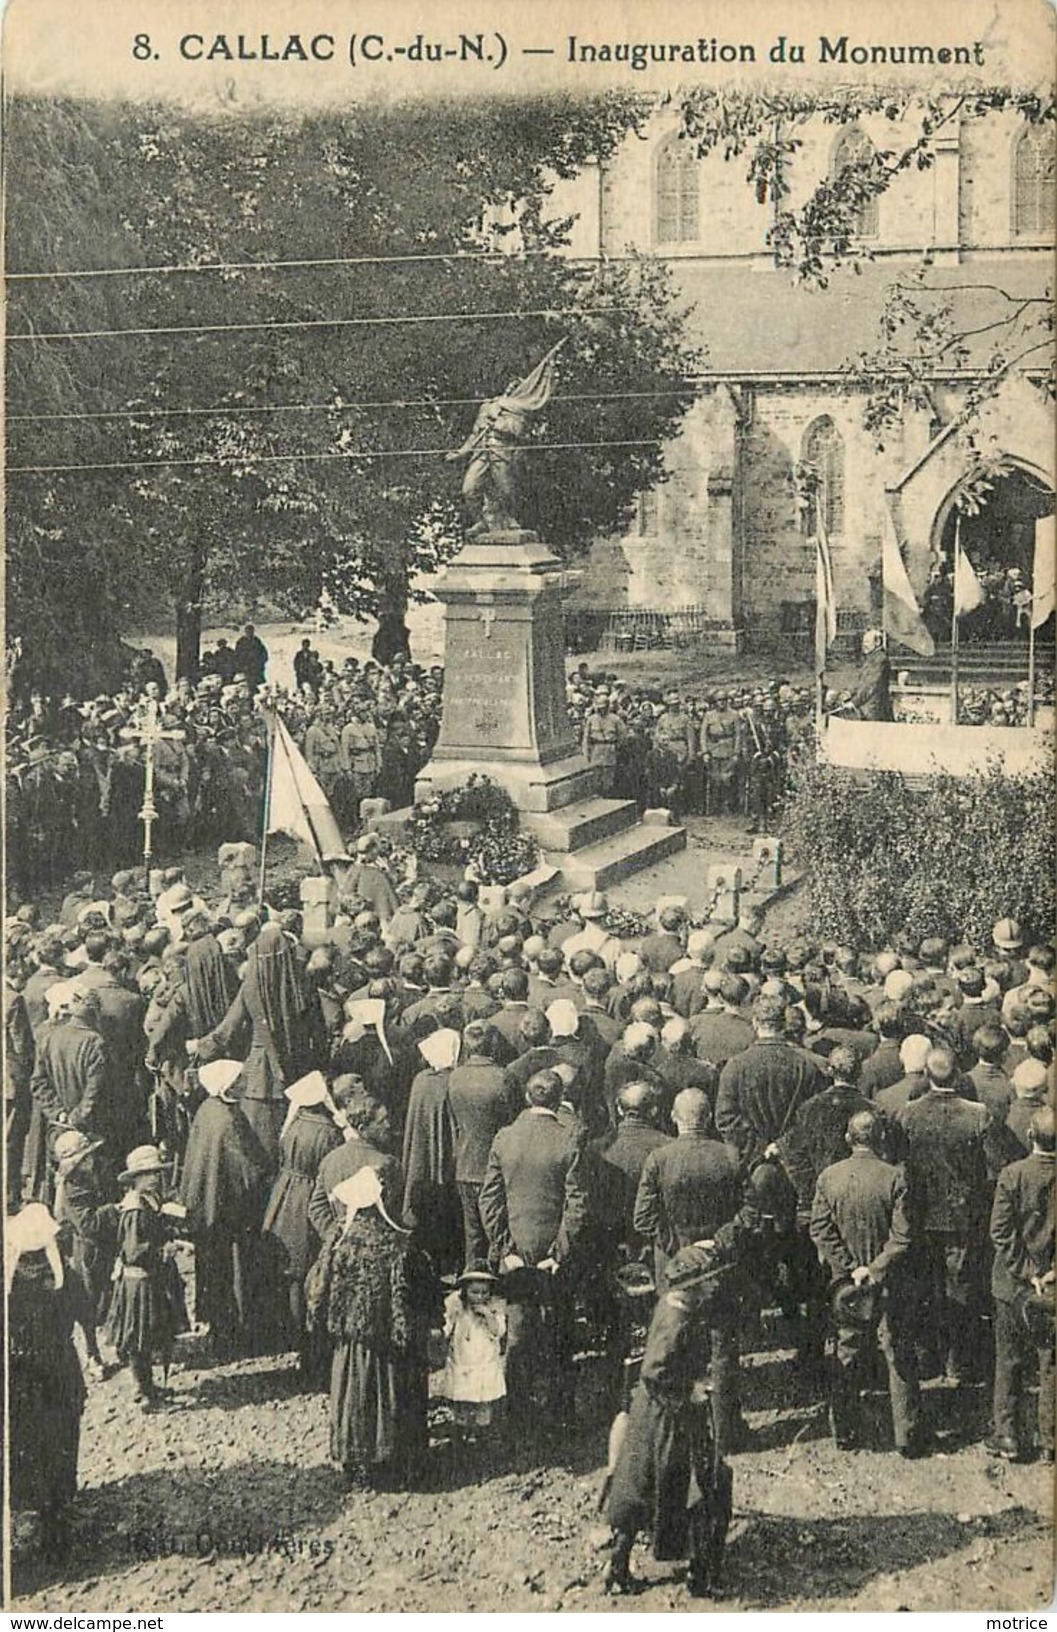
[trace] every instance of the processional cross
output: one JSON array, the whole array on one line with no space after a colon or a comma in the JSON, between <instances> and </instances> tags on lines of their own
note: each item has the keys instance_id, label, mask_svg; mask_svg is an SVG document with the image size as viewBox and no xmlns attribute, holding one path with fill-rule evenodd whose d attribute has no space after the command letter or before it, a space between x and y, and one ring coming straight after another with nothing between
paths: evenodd
<instances>
[{"instance_id":1,"label":"processional cross","mask_svg":"<svg viewBox=\"0 0 1057 1632\"><path fill-rule=\"evenodd\" d=\"M143 860L148 889L152 858L152 827L159 814L154 800L155 747L163 740L183 741L186 735L183 730L163 729L159 720L157 699L149 698L146 703L139 724L122 728L119 734L123 739L140 743L144 748L145 767L144 800L138 817L144 823L144 841Z\"/></svg>"}]
</instances>

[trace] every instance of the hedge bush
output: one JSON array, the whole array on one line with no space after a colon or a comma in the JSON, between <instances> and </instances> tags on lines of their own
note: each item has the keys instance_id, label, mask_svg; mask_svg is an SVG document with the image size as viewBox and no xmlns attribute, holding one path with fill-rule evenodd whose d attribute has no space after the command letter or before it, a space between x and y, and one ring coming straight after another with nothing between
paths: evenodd
<instances>
[{"instance_id":1,"label":"hedge bush","mask_svg":"<svg viewBox=\"0 0 1057 1632\"><path fill-rule=\"evenodd\" d=\"M1031 938L1051 939L1057 907L1054 878L1055 777L1052 771L1020 777L1006 776L997 762L978 775L957 778L937 773L912 785L897 773L848 772L827 765L797 765L784 823L792 860L807 872L813 929L820 937L872 948L883 946L899 931L918 936L937 934L989 948L992 925L1002 916L1017 917Z\"/></svg>"}]
</instances>

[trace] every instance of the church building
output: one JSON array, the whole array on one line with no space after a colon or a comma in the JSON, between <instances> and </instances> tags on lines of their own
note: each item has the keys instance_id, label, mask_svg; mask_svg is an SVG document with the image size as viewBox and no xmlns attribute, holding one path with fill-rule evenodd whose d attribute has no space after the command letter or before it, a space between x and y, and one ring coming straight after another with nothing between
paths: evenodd
<instances>
[{"instance_id":1,"label":"church building","mask_svg":"<svg viewBox=\"0 0 1057 1632\"><path fill-rule=\"evenodd\" d=\"M942 621L942 585L949 574L955 522L953 496L979 453L1002 456L1003 470L978 515L964 518L962 544L983 579L1015 568L1030 581L1035 520L1053 511L1053 419L1043 383L1050 357L1037 347L1005 371L968 425L961 414L1000 336L1009 362L1040 336L1050 276L1054 219L1053 127L1035 126L1008 112L952 120L933 138L931 166L907 168L859 212L856 235L866 258L832 270L826 289L796 284L766 244L773 205L756 201L745 158L701 157L679 133L675 112L661 112L603 166L588 167L555 192L555 209L577 215L570 253L585 258L649 254L666 260L690 308L689 332L706 356L695 401L665 456L668 479L643 496L627 536L598 541L566 610L587 644L626 645L653 623L691 629L713 647L741 650L782 637L807 651L814 622L816 525L820 514L831 544L840 637L852 652L864 627L881 622L881 553L885 527L894 527L916 593ZM966 344L931 381L928 402L906 407L878 444L863 420L868 395L849 373L858 358L881 345L880 317L890 285L912 282L927 252L929 286L947 289ZM914 138L879 114L842 127L817 120L803 126L789 176L791 206L870 147L893 148ZM811 468L815 495L804 503L803 468Z\"/></svg>"}]
</instances>

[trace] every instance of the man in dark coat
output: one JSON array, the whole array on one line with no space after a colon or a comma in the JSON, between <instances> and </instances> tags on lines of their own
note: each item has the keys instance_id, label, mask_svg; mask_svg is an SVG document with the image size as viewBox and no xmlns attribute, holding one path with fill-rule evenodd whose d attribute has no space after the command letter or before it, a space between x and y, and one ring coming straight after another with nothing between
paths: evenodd
<instances>
[{"instance_id":1,"label":"man in dark coat","mask_svg":"<svg viewBox=\"0 0 1057 1632\"><path fill-rule=\"evenodd\" d=\"M518 1030L518 1046L522 1051L505 1069L522 1095L529 1079L540 1071L554 1069L562 1058L553 1042L550 1024L545 1013L534 1007L524 1011Z\"/></svg>"},{"instance_id":2,"label":"man in dark coat","mask_svg":"<svg viewBox=\"0 0 1057 1632\"><path fill-rule=\"evenodd\" d=\"M907 1104L898 1117L906 1139L908 1176L923 1210L922 1265L922 1329L934 1339L935 1351L926 1361L931 1376L944 1371L956 1383L971 1379L979 1364L978 1324L982 1301L981 1272L987 1221L987 1173L985 1141L990 1119L985 1106L963 1099L956 1093L957 1065L952 1050L936 1046L926 1058L929 1092Z\"/></svg>"},{"instance_id":3,"label":"man in dark coat","mask_svg":"<svg viewBox=\"0 0 1057 1632\"><path fill-rule=\"evenodd\" d=\"M116 974L109 949L105 945L98 963L90 962L76 983L71 1012L75 1016L84 1000L85 978L92 973L90 1006L98 1018L97 1026L106 1047L110 1069L109 1085L111 1138L117 1153L128 1152L148 1137L148 1095L144 1062L146 1047L144 1028L146 1005L139 993L129 989ZM86 939L86 948L98 939L93 935Z\"/></svg>"},{"instance_id":4,"label":"man in dark coat","mask_svg":"<svg viewBox=\"0 0 1057 1632\"><path fill-rule=\"evenodd\" d=\"M499 1129L493 1140L478 1202L493 1262L508 1275L519 1271L520 1299L511 1298L508 1320L507 1383L511 1412L524 1413L531 1403L534 1382L540 1383L553 1419L562 1424L572 1420L572 1403L569 1381L573 1319L571 1263L587 1224L587 1201L582 1178L579 1140L557 1117L562 1098L562 1080L556 1072L546 1071L529 1080L525 1093L527 1107L511 1125Z\"/></svg>"},{"instance_id":5,"label":"man in dark coat","mask_svg":"<svg viewBox=\"0 0 1057 1632\"><path fill-rule=\"evenodd\" d=\"M31 1088L49 1123L74 1127L108 1141L108 1155L118 1164L125 1153L111 1147L110 1064L105 1045L99 1032L91 1023L92 1005L82 1003L76 1016L71 1013L57 1023L41 1029Z\"/></svg>"},{"instance_id":6,"label":"man in dark coat","mask_svg":"<svg viewBox=\"0 0 1057 1632\"><path fill-rule=\"evenodd\" d=\"M256 633L253 624L248 624L234 646L235 672L244 675L254 692L263 684L269 657L268 649Z\"/></svg>"},{"instance_id":7,"label":"man in dark coat","mask_svg":"<svg viewBox=\"0 0 1057 1632\"><path fill-rule=\"evenodd\" d=\"M1046 1105L1035 1111L1030 1130L1031 1155L1004 1168L997 1179L989 1231L994 1249L992 1292L994 1303L995 1365L992 1450L1005 1459L1020 1460L1027 1452L1025 1426L1020 1420L1020 1408L1033 1361L1038 1360L1038 1449L1046 1461L1054 1460L1054 1361L1053 1298L1055 1237L1054 1188L1055 1123L1053 1110ZM1029 1299L1049 1294L1049 1315L1038 1312L1039 1326L1033 1330L1027 1321Z\"/></svg>"},{"instance_id":8,"label":"man in dark coat","mask_svg":"<svg viewBox=\"0 0 1057 1632\"><path fill-rule=\"evenodd\" d=\"M784 1303L797 1325L798 1366L804 1386L814 1389L822 1384L823 1330L817 1310L817 1264L804 1230L796 1226L796 1191L774 1162L778 1141L791 1125L800 1108L824 1087L828 1080L821 1062L784 1039L782 1032L786 1004L781 996L761 992L753 1006L754 1041L747 1049L729 1059L720 1074L714 1119L720 1136L734 1147L753 1176L753 1185L766 1212L774 1215L779 1225L773 1244L777 1257L770 1271L786 1288Z\"/></svg>"},{"instance_id":9,"label":"man in dark coat","mask_svg":"<svg viewBox=\"0 0 1057 1632\"><path fill-rule=\"evenodd\" d=\"M520 1104L516 1087L495 1059L495 1043L490 1022L472 1022L463 1029L463 1060L449 1073L448 1098L456 1129L455 1176L463 1211L465 1262L483 1258L488 1255L488 1238L479 1207L479 1197L495 1134L518 1115Z\"/></svg>"},{"instance_id":10,"label":"man in dark coat","mask_svg":"<svg viewBox=\"0 0 1057 1632\"><path fill-rule=\"evenodd\" d=\"M641 1240L633 1223L635 1203L643 1168L647 1158L657 1148L671 1143L671 1137L660 1130L661 1099L656 1089L648 1083L630 1083L620 1090L616 1099L617 1128L598 1141L595 1148L599 1162L598 1172L604 1188L603 1207L611 1229L616 1232L618 1243L635 1250Z\"/></svg>"},{"instance_id":11,"label":"man in dark coat","mask_svg":"<svg viewBox=\"0 0 1057 1632\"><path fill-rule=\"evenodd\" d=\"M16 1210L20 1202L23 1155L32 1118L33 1102L31 1087L35 1056L34 1036L23 998L5 977L3 988L3 1011L5 1042L4 1059L6 1068L4 1074L5 1147L7 1199L9 1211Z\"/></svg>"},{"instance_id":12,"label":"man in dark coat","mask_svg":"<svg viewBox=\"0 0 1057 1632\"><path fill-rule=\"evenodd\" d=\"M828 1057L834 1081L799 1107L788 1128L776 1141L778 1158L797 1191L798 1212L806 1222L810 1215L818 1179L824 1169L844 1159L849 1118L857 1111L871 1109L871 1102L858 1091L857 1083L861 1068L858 1055L851 1049L837 1047Z\"/></svg>"},{"instance_id":13,"label":"man in dark coat","mask_svg":"<svg viewBox=\"0 0 1057 1632\"><path fill-rule=\"evenodd\" d=\"M737 975L710 968L701 979L706 1004L692 1017L690 1031L691 1039L698 1057L721 1069L733 1057L740 1054L752 1043L754 1036L752 1024L741 1011L741 1006L748 994L747 984Z\"/></svg>"},{"instance_id":14,"label":"man in dark coat","mask_svg":"<svg viewBox=\"0 0 1057 1632\"><path fill-rule=\"evenodd\" d=\"M854 687L849 697L849 704L858 719L870 721L892 722L893 716L890 692L891 680L891 669L882 633L876 630L868 630L863 638L863 661Z\"/></svg>"},{"instance_id":15,"label":"man in dark coat","mask_svg":"<svg viewBox=\"0 0 1057 1632\"><path fill-rule=\"evenodd\" d=\"M903 1456L918 1456L924 1446L919 1427L919 1390L914 1351L911 1305L902 1276L913 1240L904 1171L882 1160L883 1120L868 1107L855 1112L848 1121L847 1134L850 1156L824 1168L814 1194L810 1228L811 1238L830 1274L835 1298L836 1348L830 1395L831 1423L837 1448L847 1449L859 1442L859 1399L863 1368L873 1342L879 1344L887 1365L895 1444Z\"/></svg>"},{"instance_id":16,"label":"man in dark coat","mask_svg":"<svg viewBox=\"0 0 1057 1632\"><path fill-rule=\"evenodd\" d=\"M972 1041L978 1062L967 1074L979 1101L986 1106L995 1122L1004 1123L1014 1097L1012 1081L1000 1067L1008 1046L1008 1036L1002 1027L985 1025L975 1031Z\"/></svg>"},{"instance_id":17,"label":"man in dark coat","mask_svg":"<svg viewBox=\"0 0 1057 1632\"><path fill-rule=\"evenodd\" d=\"M736 1151L715 1139L708 1096L698 1088L686 1088L676 1097L671 1112L678 1136L651 1151L644 1162L634 1207L633 1222L635 1230L653 1242L655 1251L655 1285L663 1287L666 1265L680 1248L715 1238L721 1227L734 1219L742 1205L743 1187ZM714 1299L709 1320L714 1414L720 1451L732 1448L737 1431L739 1394L736 1298Z\"/></svg>"},{"instance_id":18,"label":"man in dark coat","mask_svg":"<svg viewBox=\"0 0 1057 1632\"><path fill-rule=\"evenodd\" d=\"M874 1012L873 1027L880 1039L877 1047L864 1064L859 1083L860 1091L868 1098L874 1098L883 1089L899 1081L904 1072L900 1056L900 1044L909 1029L898 1006L885 1000Z\"/></svg>"},{"instance_id":19,"label":"man in dark coat","mask_svg":"<svg viewBox=\"0 0 1057 1632\"><path fill-rule=\"evenodd\" d=\"M678 905L669 905L662 908L658 918L658 929L646 936L636 949L645 966L652 972L667 973L675 962L683 957L686 926L686 914Z\"/></svg>"},{"instance_id":20,"label":"man in dark coat","mask_svg":"<svg viewBox=\"0 0 1057 1632\"><path fill-rule=\"evenodd\" d=\"M519 1053L519 1030L521 1022L528 1009L528 972L522 968L512 967L502 971L499 982L502 1005L498 1011L490 1017L490 1024L501 1037L496 1058L504 1065L510 1063Z\"/></svg>"},{"instance_id":21,"label":"man in dark coat","mask_svg":"<svg viewBox=\"0 0 1057 1632\"><path fill-rule=\"evenodd\" d=\"M756 1000L753 1011L754 1043L727 1061L720 1074L716 1106L716 1125L721 1137L736 1147L743 1162L751 1167L791 1124L800 1106L825 1086L828 1079L822 1067L809 1054L785 1041L781 1033L786 1005L780 997L761 994Z\"/></svg>"},{"instance_id":22,"label":"man in dark coat","mask_svg":"<svg viewBox=\"0 0 1057 1632\"><path fill-rule=\"evenodd\" d=\"M973 1041L976 1031L985 1026L993 1028L1001 1025L1001 1014L998 1006L985 1000L985 977L982 969L971 966L959 970L957 976L962 995L962 1004L947 1017L947 1031L958 1058L959 1065L968 1072L975 1063L976 1057Z\"/></svg>"}]
</instances>

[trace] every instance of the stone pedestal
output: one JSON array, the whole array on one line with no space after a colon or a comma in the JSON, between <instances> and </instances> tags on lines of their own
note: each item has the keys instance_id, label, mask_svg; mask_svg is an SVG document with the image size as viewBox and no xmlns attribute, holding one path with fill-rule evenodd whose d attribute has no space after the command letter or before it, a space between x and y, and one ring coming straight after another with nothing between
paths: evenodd
<instances>
[{"instance_id":1,"label":"stone pedestal","mask_svg":"<svg viewBox=\"0 0 1057 1632\"><path fill-rule=\"evenodd\" d=\"M441 728L432 758L415 783L416 802L435 790L462 784L474 772L489 774L507 790L531 827L533 814L545 815L599 794L603 775L584 761L567 719L559 561L532 532L522 530L485 535L467 545L443 576L436 592L445 605L445 679Z\"/></svg>"},{"instance_id":2,"label":"stone pedestal","mask_svg":"<svg viewBox=\"0 0 1057 1632\"><path fill-rule=\"evenodd\" d=\"M488 775L511 794L522 826L536 836L549 868L561 870L563 887L571 891L604 888L686 846L684 829L641 825L635 802L601 797L608 771L587 765L567 716L560 562L531 531L489 533L468 544L443 576L436 592L445 605L445 676L441 727L432 758L415 782L416 803L436 791L464 784L473 773ZM407 812L396 812L373 819L375 828L398 830Z\"/></svg>"},{"instance_id":3,"label":"stone pedestal","mask_svg":"<svg viewBox=\"0 0 1057 1632\"><path fill-rule=\"evenodd\" d=\"M757 837L752 844L754 891L772 893L780 887L782 882L782 843L780 839L772 837Z\"/></svg>"},{"instance_id":4,"label":"stone pedestal","mask_svg":"<svg viewBox=\"0 0 1057 1632\"><path fill-rule=\"evenodd\" d=\"M742 875L739 867L719 864L710 866L707 873L707 899L712 901L709 918L736 922L738 917Z\"/></svg>"},{"instance_id":5,"label":"stone pedestal","mask_svg":"<svg viewBox=\"0 0 1057 1632\"><path fill-rule=\"evenodd\" d=\"M323 875L303 878L300 887L303 924L303 938L306 945L314 946L326 941L333 922L333 904L334 888L331 880Z\"/></svg>"}]
</instances>

